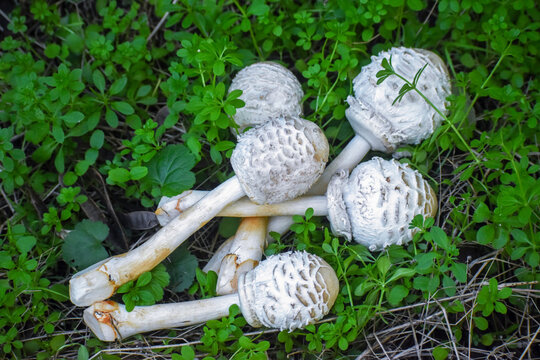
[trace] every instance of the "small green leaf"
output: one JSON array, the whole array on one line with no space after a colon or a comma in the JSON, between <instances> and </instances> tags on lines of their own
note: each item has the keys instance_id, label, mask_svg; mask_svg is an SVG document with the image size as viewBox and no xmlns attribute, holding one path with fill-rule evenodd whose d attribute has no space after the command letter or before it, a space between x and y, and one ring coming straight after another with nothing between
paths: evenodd
<instances>
[{"instance_id":1,"label":"small green leaf","mask_svg":"<svg viewBox=\"0 0 540 360\"><path fill-rule=\"evenodd\" d=\"M134 113L134 110L132 106L126 102L120 101L116 101L118 102L113 102L111 105L113 109L125 115L130 115Z\"/></svg>"},{"instance_id":2,"label":"small green leaf","mask_svg":"<svg viewBox=\"0 0 540 360\"><path fill-rule=\"evenodd\" d=\"M73 126L77 124L83 120L84 118L84 114L78 111L73 111L61 116L61 119L69 126Z\"/></svg>"},{"instance_id":3,"label":"small green leaf","mask_svg":"<svg viewBox=\"0 0 540 360\"><path fill-rule=\"evenodd\" d=\"M99 149L103 146L104 140L104 133L102 130L98 129L93 132L90 139L90 146L95 149Z\"/></svg>"},{"instance_id":4,"label":"small green leaf","mask_svg":"<svg viewBox=\"0 0 540 360\"><path fill-rule=\"evenodd\" d=\"M491 215L491 213L489 209L485 203L481 202L476 209L473 215L473 221L477 223L481 223L486 221L490 219Z\"/></svg>"},{"instance_id":5,"label":"small green leaf","mask_svg":"<svg viewBox=\"0 0 540 360\"><path fill-rule=\"evenodd\" d=\"M130 169L130 176L132 180L137 180L141 179L147 175L148 171L147 167L141 166L137 166Z\"/></svg>"},{"instance_id":6,"label":"small green leaf","mask_svg":"<svg viewBox=\"0 0 540 360\"><path fill-rule=\"evenodd\" d=\"M29 252L35 245L36 243L36 239L34 236L26 235L27 236L22 236L18 237L16 241L16 245L20 253L25 254Z\"/></svg>"},{"instance_id":7,"label":"small green leaf","mask_svg":"<svg viewBox=\"0 0 540 360\"><path fill-rule=\"evenodd\" d=\"M102 93L104 93L105 89L105 79L103 75L100 70L96 69L93 73L92 76L94 84L98 90Z\"/></svg>"},{"instance_id":8,"label":"small green leaf","mask_svg":"<svg viewBox=\"0 0 540 360\"><path fill-rule=\"evenodd\" d=\"M446 234L440 227L434 226L430 229L429 233L434 243L440 248L447 251L449 250L450 243Z\"/></svg>"},{"instance_id":9,"label":"small green leaf","mask_svg":"<svg viewBox=\"0 0 540 360\"><path fill-rule=\"evenodd\" d=\"M142 287L148 284L152 279L152 273L148 271L140 275L136 283L136 287Z\"/></svg>"},{"instance_id":10,"label":"small green leaf","mask_svg":"<svg viewBox=\"0 0 540 360\"><path fill-rule=\"evenodd\" d=\"M127 79L125 76L121 78L114 81L109 90L110 95L115 95L119 93L123 90L127 83Z\"/></svg>"},{"instance_id":11,"label":"small green leaf","mask_svg":"<svg viewBox=\"0 0 540 360\"><path fill-rule=\"evenodd\" d=\"M389 279L388 282L393 282L401 278L406 277L410 277L414 276L416 272L414 269L408 268L400 268L396 270Z\"/></svg>"},{"instance_id":12,"label":"small green leaf","mask_svg":"<svg viewBox=\"0 0 540 360\"><path fill-rule=\"evenodd\" d=\"M88 350L85 345L80 345L79 350L78 348L77 360L88 360L89 358L89 354Z\"/></svg>"},{"instance_id":13,"label":"small green leaf","mask_svg":"<svg viewBox=\"0 0 540 360\"><path fill-rule=\"evenodd\" d=\"M405 286L401 285L400 285L393 286L388 295L388 300L391 305L394 306L398 305L404 298L408 295L409 291Z\"/></svg>"},{"instance_id":14,"label":"small green leaf","mask_svg":"<svg viewBox=\"0 0 540 360\"><path fill-rule=\"evenodd\" d=\"M47 57L51 59L57 57L60 53L61 47L57 44L51 43L53 44L48 44L44 51L44 53Z\"/></svg>"},{"instance_id":15,"label":"small green leaf","mask_svg":"<svg viewBox=\"0 0 540 360\"><path fill-rule=\"evenodd\" d=\"M480 330L486 330L488 327L488 323L486 319L482 317L473 317L473 320L476 327Z\"/></svg>"},{"instance_id":16,"label":"small green leaf","mask_svg":"<svg viewBox=\"0 0 540 360\"><path fill-rule=\"evenodd\" d=\"M422 10L425 6L424 2L421 0L407 0L407 4L410 9L414 11L418 11Z\"/></svg>"},{"instance_id":17,"label":"small green leaf","mask_svg":"<svg viewBox=\"0 0 540 360\"><path fill-rule=\"evenodd\" d=\"M130 180L131 178L130 172L126 169L122 168L118 168L114 169L111 169L108 174L108 180L109 180L115 183L124 183Z\"/></svg>"},{"instance_id":18,"label":"small green leaf","mask_svg":"<svg viewBox=\"0 0 540 360\"><path fill-rule=\"evenodd\" d=\"M118 126L119 120L118 122L118 117L115 112L108 108L106 110L105 118L108 125L114 128L115 128Z\"/></svg>"},{"instance_id":19,"label":"small green leaf","mask_svg":"<svg viewBox=\"0 0 540 360\"><path fill-rule=\"evenodd\" d=\"M483 225L478 231L476 237L477 242L484 245L491 243L494 240L495 232L493 225Z\"/></svg>"},{"instance_id":20,"label":"small green leaf","mask_svg":"<svg viewBox=\"0 0 540 360\"><path fill-rule=\"evenodd\" d=\"M439 346L437 346L437 347L433 349L432 354L434 359L437 360L443 360L447 358L449 353L449 350L446 348Z\"/></svg>"}]
</instances>

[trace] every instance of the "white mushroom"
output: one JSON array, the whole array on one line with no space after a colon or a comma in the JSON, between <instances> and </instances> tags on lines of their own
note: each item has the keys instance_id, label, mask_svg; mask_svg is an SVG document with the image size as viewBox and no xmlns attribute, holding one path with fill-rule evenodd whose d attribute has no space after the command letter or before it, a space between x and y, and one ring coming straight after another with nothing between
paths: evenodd
<instances>
[{"instance_id":1,"label":"white mushroom","mask_svg":"<svg viewBox=\"0 0 540 360\"><path fill-rule=\"evenodd\" d=\"M401 245L411 240L414 232L408 227L414 216L418 214L431 218L437 213L437 199L433 190L419 172L395 160L384 160L376 156L369 161L359 164L349 176L348 171L342 170L331 179L326 196L307 196L277 204L257 205L243 199L226 207L217 215L241 217L252 216L301 215L309 208L314 209L314 216L328 216L333 233L338 236L344 236L349 240L353 239L367 247L372 251L380 250L392 244Z\"/></svg>"},{"instance_id":2,"label":"white mushroom","mask_svg":"<svg viewBox=\"0 0 540 360\"><path fill-rule=\"evenodd\" d=\"M329 312L337 296L339 289L338 279L334 271L323 259L305 252L289 252L272 256L261 262L259 266L250 272L241 274L239 278L238 293L201 300L179 303L135 307L133 311L127 312L124 306L113 301L103 301L95 303L84 311L84 321L99 339L103 341L119 340L138 333L156 330L185 326L223 317L228 316L230 306L237 303L250 326L293 330L304 327L320 319Z\"/></svg>"},{"instance_id":3,"label":"white mushroom","mask_svg":"<svg viewBox=\"0 0 540 360\"><path fill-rule=\"evenodd\" d=\"M111 296L117 287L156 266L191 235L217 214L226 205L246 195L254 202L261 204L274 203L294 198L306 192L318 178L323 171L328 157L328 143L321 129L311 122L299 118L281 119L272 119L266 124L249 130L241 136L231 158L231 163L236 175L218 187L159 231L144 244L122 255L109 258L74 275L70 282L70 298L75 305L86 306Z\"/></svg>"},{"instance_id":4,"label":"white mushroom","mask_svg":"<svg viewBox=\"0 0 540 360\"><path fill-rule=\"evenodd\" d=\"M259 62L246 67L239 71L232 81L229 89L229 93L235 90L242 90L242 95L238 98L245 102L245 106L238 109L233 117L240 130L241 131L247 127L255 126L266 123L267 121L276 117L298 117L302 115L302 107L301 102L304 95L300 83L291 71L279 64L274 62Z\"/></svg>"}]
</instances>

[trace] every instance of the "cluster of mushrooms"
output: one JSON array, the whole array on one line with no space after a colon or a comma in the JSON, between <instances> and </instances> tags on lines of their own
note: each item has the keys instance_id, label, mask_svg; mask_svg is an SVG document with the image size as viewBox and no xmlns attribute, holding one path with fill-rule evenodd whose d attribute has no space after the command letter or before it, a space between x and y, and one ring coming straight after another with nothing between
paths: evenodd
<instances>
[{"instance_id":1,"label":"cluster of mushrooms","mask_svg":"<svg viewBox=\"0 0 540 360\"><path fill-rule=\"evenodd\" d=\"M418 70L427 65L417 85L423 93L435 106L446 111L446 98L450 93L450 77L442 60L431 51L398 47L374 56L353 81L354 96L348 96L346 115L356 135L328 166L329 145L323 131L314 123L301 118L303 93L301 85L291 71L274 62L256 63L241 70L232 81L229 91L240 89L245 106L237 110L234 120L241 131L230 161L236 175L211 191L187 191L175 197L162 199L155 214L163 227L142 245L124 254L111 257L75 274L70 281L70 299L76 306L89 306L84 312L84 321L100 340L112 341L146 331L190 325L226 316L231 305L238 304L249 325L291 330L304 327L320 319L330 311L339 291L338 279L332 267L316 255L295 251L271 256L261 262L269 232L285 233L293 222L292 215L302 215L311 207L316 216L327 216L333 234L363 244L372 251L379 251L392 244L404 244L413 238L409 224L415 215L434 216L437 210L437 200L434 191L418 172L394 160L385 160L379 157L359 163L369 150L391 153L404 144L417 144L431 134L443 119L415 92L408 92L401 101L391 105L403 83L398 77L391 77L378 86L376 76L383 58L390 59L395 70L411 80ZM243 218L235 235L223 243L203 270L218 273L217 297L187 302L136 307L128 313L124 306L109 299L119 286L154 268L195 232L215 216L234 216Z\"/></svg>"}]
</instances>

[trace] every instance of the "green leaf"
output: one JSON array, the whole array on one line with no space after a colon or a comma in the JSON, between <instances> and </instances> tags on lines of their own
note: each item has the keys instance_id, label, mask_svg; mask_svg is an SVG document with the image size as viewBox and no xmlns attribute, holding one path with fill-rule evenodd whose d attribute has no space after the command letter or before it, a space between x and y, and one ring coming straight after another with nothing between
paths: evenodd
<instances>
[{"instance_id":1,"label":"green leaf","mask_svg":"<svg viewBox=\"0 0 540 360\"><path fill-rule=\"evenodd\" d=\"M71 127L77 124L83 120L84 118L84 114L78 111L73 111L61 116L61 118L67 125Z\"/></svg>"},{"instance_id":2,"label":"green leaf","mask_svg":"<svg viewBox=\"0 0 540 360\"><path fill-rule=\"evenodd\" d=\"M446 348L439 346L437 346L437 347L433 349L432 354L434 359L437 360L443 360L447 358L449 353L449 350Z\"/></svg>"},{"instance_id":3,"label":"green leaf","mask_svg":"<svg viewBox=\"0 0 540 360\"><path fill-rule=\"evenodd\" d=\"M125 115L130 115L134 113L134 110L132 106L126 102L121 101L117 101L112 103L111 106L113 109Z\"/></svg>"},{"instance_id":4,"label":"green leaf","mask_svg":"<svg viewBox=\"0 0 540 360\"><path fill-rule=\"evenodd\" d=\"M57 352L65 343L65 336L63 335L56 335L50 340L49 345L54 352Z\"/></svg>"},{"instance_id":5,"label":"green leaf","mask_svg":"<svg viewBox=\"0 0 540 360\"><path fill-rule=\"evenodd\" d=\"M154 156L148 164L148 175L144 178L144 182L148 183L152 186L157 186L161 188L162 195L169 196L175 196L183 191L191 188L195 182L195 175L190 171L195 164L195 158L191 152L183 145L167 145Z\"/></svg>"},{"instance_id":6,"label":"green leaf","mask_svg":"<svg viewBox=\"0 0 540 360\"><path fill-rule=\"evenodd\" d=\"M400 268L396 270L389 279L388 282L390 283L395 281L401 278L406 277L410 277L414 276L416 272L414 269L408 268Z\"/></svg>"},{"instance_id":7,"label":"green leaf","mask_svg":"<svg viewBox=\"0 0 540 360\"><path fill-rule=\"evenodd\" d=\"M136 166L130 169L130 176L132 180L137 180L141 179L147 175L148 171L147 167L141 166Z\"/></svg>"},{"instance_id":8,"label":"green leaf","mask_svg":"<svg viewBox=\"0 0 540 360\"><path fill-rule=\"evenodd\" d=\"M123 77L114 81L109 90L110 95L115 95L119 93L123 90L127 83L127 77Z\"/></svg>"},{"instance_id":9,"label":"green leaf","mask_svg":"<svg viewBox=\"0 0 540 360\"><path fill-rule=\"evenodd\" d=\"M60 53L61 47L57 44L52 43L54 44L48 44L44 51L44 53L47 57L51 59L57 57Z\"/></svg>"},{"instance_id":10,"label":"green leaf","mask_svg":"<svg viewBox=\"0 0 540 360\"><path fill-rule=\"evenodd\" d=\"M109 228L105 224L88 220L84 220L75 226L75 229L68 234L65 239L62 248L62 254L64 261L79 270L83 269L100 261L108 257L108 253L102 245L103 240L108 236Z\"/></svg>"},{"instance_id":11,"label":"green leaf","mask_svg":"<svg viewBox=\"0 0 540 360\"><path fill-rule=\"evenodd\" d=\"M419 11L423 9L425 6L424 2L421 0L407 0L407 4L410 9L415 11Z\"/></svg>"},{"instance_id":12,"label":"green leaf","mask_svg":"<svg viewBox=\"0 0 540 360\"><path fill-rule=\"evenodd\" d=\"M33 236L28 235L24 236L21 236L17 238L16 243L17 248L21 254L25 254L29 252L35 245L36 243L36 238Z\"/></svg>"},{"instance_id":13,"label":"green leaf","mask_svg":"<svg viewBox=\"0 0 540 360\"><path fill-rule=\"evenodd\" d=\"M451 270L453 274L459 282L464 283L467 281L467 265L463 263L453 263L451 266Z\"/></svg>"},{"instance_id":14,"label":"green leaf","mask_svg":"<svg viewBox=\"0 0 540 360\"><path fill-rule=\"evenodd\" d=\"M90 146L95 149L99 149L103 146L104 140L104 133L102 130L98 129L93 132L90 139Z\"/></svg>"},{"instance_id":15,"label":"green leaf","mask_svg":"<svg viewBox=\"0 0 540 360\"><path fill-rule=\"evenodd\" d=\"M89 358L89 354L88 350L85 345L80 345L77 355L77 360L88 360Z\"/></svg>"},{"instance_id":16,"label":"green leaf","mask_svg":"<svg viewBox=\"0 0 540 360\"><path fill-rule=\"evenodd\" d=\"M130 180L131 178L130 172L126 169L122 168L118 168L114 169L111 169L108 174L108 180L110 180L115 183L120 183L118 184L124 183Z\"/></svg>"},{"instance_id":17,"label":"green leaf","mask_svg":"<svg viewBox=\"0 0 540 360\"><path fill-rule=\"evenodd\" d=\"M198 262L196 257L192 255L188 249L187 244L184 244L175 250L167 259L164 263L170 276L170 282L169 287L176 292L181 292L190 287L195 278L196 270L198 266Z\"/></svg>"},{"instance_id":18,"label":"green leaf","mask_svg":"<svg viewBox=\"0 0 540 360\"><path fill-rule=\"evenodd\" d=\"M486 330L488 327L488 323L486 319L482 317L473 317L473 320L476 327L481 330Z\"/></svg>"},{"instance_id":19,"label":"green leaf","mask_svg":"<svg viewBox=\"0 0 540 360\"><path fill-rule=\"evenodd\" d=\"M103 75L100 70L96 69L93 73L92 76L94 84L98 90L102 93L104 93L105 89L105 79Z\"/></svg>"},{"instance_id":20,"label":"green leaf","mask_svg":"<svg viewBox=\"0 0 540 360\"><path fill-rule=\"evenodd\" d=\"M494 240L495 232L493 225L483 225L478 231L476 237L477 242L484 245L491 243Z\"/></svg>"},{"instance_id":21,"label":"green leaf","mask_svg":"<svg viewBox=\"0 0 540 360\"><path fill-rule=\"evenodd\" d=\"M140 275L136 283L136 287L142 287L148 284L152 279L152 273L148 271Z\"/></svg>"},{"instance_id":22,"label":"green leaf","mask_svg":"<svg viewBox=\"0 0 540 360\"><path fill-rule=\"evenodd\" d=\"M491 213L489 209L485 203L481 202L478 206L473 215L473 221L477 223L485 222L486 221L490 219L491 215Z\"/></svg>"},{"instance_id":23,"label":"green leaf","mask_svg":"<svg viewBox=\"0 0 540 360\"><path fill-rule=\"evenodd\" d=\"M118 117L115 112L108 108L106 110L105 118L108 125L114 128L115 128L118 126L119 120L118 122Z\"/></svg>"},{"instance_id":24,"label":"green leaf","mask_svg":"<svg viewBox=\"0 0 540 360\"><path fill-rule=\"evenodd\" d=\"M434 226L430 229L429 234L430 234L433 241L438 247L448 251L450 246L450 243L446 234L440 227Z\"/></svg>"},{"instance_id":25,"label":"green leaf","mask_svg":"<svg viewBox=\"0 0 540 360\"><path fill-rule=\"evenodd\" d=\"M394 306L398 305L404 298L408 295L409 291L405 286L401 285L400 285L393 286L388 295L388 300L391 305Z\"/></svg>"}]
</instances>

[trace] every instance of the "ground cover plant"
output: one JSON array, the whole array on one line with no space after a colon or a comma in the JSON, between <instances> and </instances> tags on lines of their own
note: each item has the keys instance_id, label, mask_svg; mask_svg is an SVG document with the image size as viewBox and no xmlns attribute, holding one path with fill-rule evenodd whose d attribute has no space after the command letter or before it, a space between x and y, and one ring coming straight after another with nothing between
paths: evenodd
<instances>
[{"instance_id":1,"label":"ground cover plant","mask_svg":"<svg viewBox=\"0 0 540 360\"><path fill-rule=\"evenodd\" d=\"M538 359L539 332L540 192L538 150L540 14L534 0L498 1L488 0L276 1L196 0L103 1L38 1L2 2L0 11L0 358L75 359L223 359L306 358L350 359L409 358ZM290 333L249 328L235 306L228 317L201 325L137 335L111 345L98 341L82 323L82 310L69 303L67 281L76 271L135 246L153 234L155 222L145 211L152 210L161 196L171 196L190 188L210 189L233 174L227 159L235 145L233 113L243 105L238 92L226 92L233 76L243 67L261 60L278 61L293 71L302 84L304 117L325 129L333 158L354 134L344 115L353 80L372 55L394 46L420 47L436 52L448 64L453 84L449 115L433 136L420 144L399 149L400 160L419 170L438 194L439 212L435 218L416 217L411 225L419 230L411 244L374 253L330 234L326 219L315 218L310 210L296 218L291 231L268 247L267 254L293 249L307 250L324 258L337 272L342 288L332 312L322 322ZM215 296L216 274L200 271L222 240L235 232L236 219L213 220L159 266L120 288L115 298L129 307ZM380 63L379 82L423 74L396 74L390 60ZM422 94L414 82L405 82L396 101L410 91Z\"/></svg>"}]
</instances>

